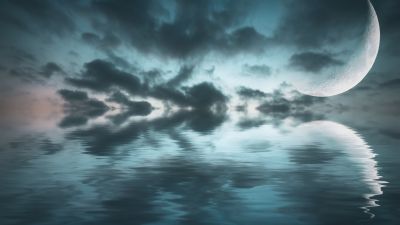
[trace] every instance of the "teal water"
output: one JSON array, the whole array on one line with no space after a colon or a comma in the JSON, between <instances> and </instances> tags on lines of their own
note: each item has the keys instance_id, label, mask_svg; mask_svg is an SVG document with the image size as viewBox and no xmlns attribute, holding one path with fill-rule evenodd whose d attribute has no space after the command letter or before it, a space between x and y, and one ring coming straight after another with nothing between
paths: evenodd
<instances>
[{"instance_id":1,"label":"teal water","mask_svg":"<svg viewBox=\"0 0 400 225\"><path fill-rule=\"evenodd\" d=\"M117 126L108 123L90 124L78 127L56 128L38 132L18 132L12 135L3 135L0 154L0 224L158 224L162 225L175 224L253 224L306 224L400 224L400 152L398 148L400 141L395 132L387 132L371 128L365 129L324 119L302 121L290 119L249 119L218 116L191 117L183 114L149 121L141 120L131 120Z\"/></svg>"}]
</instances>

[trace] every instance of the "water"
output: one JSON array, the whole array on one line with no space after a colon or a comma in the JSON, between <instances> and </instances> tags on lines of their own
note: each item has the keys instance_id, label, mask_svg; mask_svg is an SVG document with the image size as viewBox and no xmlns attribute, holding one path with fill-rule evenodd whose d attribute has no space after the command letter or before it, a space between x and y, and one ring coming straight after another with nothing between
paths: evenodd
<instances>
[{"instance_id":1,"label":"water","mask_svg":"<svg viewBox=\"0 0 400 225\"><path fill-rule=\"evenodd\" d=\"M365 129L324 119L303 121L292 118L278 119L259 118L253 119L224 115L216 116L205 114L178 113L174 115L150 120L129 120L117 125L107 122L91 123L82 126L63 128L55 126L46 129L14 132L3 135L0 154L0 224L155 224L166 225L171 224L230 224L306 224L400 224L400 184L399 139L394 135L371 128Z\"/></svg>"}]
</instances>

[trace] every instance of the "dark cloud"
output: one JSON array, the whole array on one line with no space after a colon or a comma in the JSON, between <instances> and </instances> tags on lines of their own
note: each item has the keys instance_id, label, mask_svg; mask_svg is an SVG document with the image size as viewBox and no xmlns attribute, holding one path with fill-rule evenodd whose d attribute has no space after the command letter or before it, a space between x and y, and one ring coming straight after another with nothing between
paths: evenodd
<instances>
[{"instance_id":1,"label":"dark cloud","mask_svg":"<svg viewBox=\"0 0 400 225\"><path fill-rule=\"evenodd\" d=\"M77 101L81 101L88 100L89 99L87 94L86 92L78 91L73 91L65 89L62 89L58 91L58 92L64 100L68 101L69 102Z\"/></svg>"},{"instance_id":2,"label":"dark cloud","mask_svg":"<svg viewBox=\"0 0 400 225\"><path fill-rule=\"evenodd\" d=\"M400 14L399 10L397 10L400 6L400 1L390 0L388 1L374 1L373 3L377 11L379 19L381 31L382 36L383 36L380 48L380 56L377 60L378 64L382 63L382 65L384 68L387 64L388 59L392 58L396 58L400 56L400 48L397 44L400 37L400 32L398 28L400 19ZM397 65L398 60L396 59L394 62L394 67L397 68L398 64ZM380 61L379 58L384 58L384 60ZM385 57L382 56L385 55Z\"/></svg>"},{"instance_id":3,"label":"dark cloud","mask_svg":"<svg viewBox=\"0 0 400 225\"><path fill-rule=\"evenodd\" d=\"M229 99L211 83L205 82L201 83L190 87L186 87L183 91L174 89L164 85L158 86L152 89L150 93L151 96L159 99L172 102L180 106L190 106L199 110L209 110L213 106L223 107Z\"/></svg>"},{"instance_id":4,"label":"dark cloud","mask_svg":"<svg viewBox=\"0 0 400 225\"><path fill-rule=\"evenodd\" d=\"M44 76L48 78L52 76L52 75L57 73L61 74L65 74L65 73L61 67L57 64L53 62L50 62L43 66L42 65L41 71L39 73Z\"/></svg>"},{"instance_id":5,"label":"dark cloud","mask_svg":"<svg viewBox=\"0 0 400 225\"><path fill-rule=\"evenodd\" d=\"M295 95L290 98L285 97L284 93L279 90L275 90L270 97L265 100L262 104L257 107L258 110L263 113L272 117L277 120L282 119L289 117L292 117L304 122L311 121L317 119L321 119L324 117L316 112L314 112L309 110L309 107L325 102L325 98L315 97L301 94L297 92L291 92Z\"/></svg>"},{"instance_id":6,"label":"dark cloud","mask_svg":"<svg viewBox=\"0 0 400 225\"><path fill-rule=\"evenodd\" d=\"M39 81L35 75L36 72L34 68L30 66L21 66L19 67L12 68L8 71L9 73L9 75L15 78L19 78L24 81L29 82Z\"/></svg>"},{"instance_id":7,"label":"dark cloud","mask_svg":"<svg viewBox=\"0 0 400 225\"><path fill-rule=\"evenodd\" d=\"M132 71L132 70L136 72L136 70L137 68L130 63L124 58L119 56L112 51L107 49L104 50L109 60L117 66L124 69L128 69Z\"/></svg>"},{"instance_id":8,"label":"dark cloud","mask_svg":"<svg viewBox=\"0 0 400 225\"><path fill-rule=\"evenodd\" d=\"M58 125L58 126L62 128L75 127L85 125L88 121L89 120L88 117L77 115L67 115L69 116L65 116Z\"/></svg>"},{"instance_id":9,"label":"dark cloud","mask_svg":"<svg viewBox=\"0 0 400 225\"><path fill-rule=\"evenodd\" d=\"M120 92L116 92L111 95L111 97L107 100L118 103L123 107L121 108L122 112L121 113L110 117L110 118L114 123L119 124L125 122L129 117L134 116L144 116L148 115L152 112L153 108L151 104L149 102L145 101L131 101L128 96Z\"/></svg>"},{"instance_id":10,"label":"dark cloud","mask_svg":"<svg viewBox=\"0 0 400 225\"><path fill-rule=\"evenodd\" d=\"M370 86L358 86L353 89L355 91L367 91L375 89L374 88Z\"/></svg>"},{"instance_id":11,"label":"dark cloud","mask_svg":"<svg viewBox=\"0 0 400 225\"><path fill-rule=\"evenodd\" d=\"M85 124L89 119L103 115L107 111L109 110L109 107L103 102L93 98L89 98L86 92L78 91L74 91L63 89L58 91L59 94L66 102L64 106L64 112L66 115L60 123L59 126L64 127L76 126Z\"/></svg>"},{"instance_id":12,"label":"dark cloud","mask_svg":"<svg viewBox=\"0 0 400 225\"><path fill-rule=\"evenodd\" d=\"M190 79L192 76L194 68L194 66L182 66L178 74L170 80L167 83L167 85L172 87L176 87L180 85L184 82Z\"/></svg>"},{"instance_id":13,"label":"dark cloud","mask_svg":"<svg viewBox=\"0 0 400 225\"><path fill-rule=\"evenodd\" d=\"M121 41L118 37L111 33L108 33L101 37L94 33L88 32L84 32L86 33L82 33L81 36L82 40L89 44L93 45L95 47L106 51L117 48L121 43Z\"/></svg>"},{"instance_id":14,"label":"dark cloud","mask_svg":"<svg viewBox=\"0 0 400 225\"><path fill-rule=\"evenodd\" d=\"M186 119L188 127L193 130L200 133L206 134L210 133L220 126L226 121L227 117L227 115L223 112L219 112L215 113L208 111L201 110L197 110L190 113L194 113L191 115L187 115L187 119Z\"/></svg>"},{"instance_id":15,"label":"dark cloud","mask_svg":"<svg viewBox=\"0 0 400 225\"><path fill-rule=\"evenodd\" d=\"M227 47L229 53L229 49L236 49L242 52L262 53L267 45L269 45L269 39L260 33L253 27L251 27L247 26L247 27L240 28L234 31L231 35L228 41L229 45Z\"/></svg>"},{"instance_id":16,"label":"dark cloud","mask_svg":"<svg viewBox=\"0 0 400 225\"><path fill-rule=\"evenodd\" d=\"M186 95L182 91L174 89L164 85L161 85L154 87L151 92L151 96L164 101L171 102L178 105L179 106L188 106L188 100Z\"/></svg>"},{"instance_id":17,"label":"dark cloud","mask_svg":"<svg viewBox=\"0 0 400 225\"><path fill-rule=\"evenodd\" d=\"M259 118L253 119L249 119L245 118L247 119L243 119L238 122L237 125L240 129L245 130L253 128L262 126L262 125L266 124L267 121L263 119Z\"/></svg>"},{"instance_id":18,"label":"dark cloud","mask_svg":"<svg viewBox=\"0 0 400 225\"><path fill-rule=\"evenodd\" d=\"M165 73L161 70L156 68L153 68L153 69L145 71L141 71L141 73L140 73L143 78L145 82L145 83L154 84L158 83L162 81L162 77Z\"/></svg>"},{"instance_id":19,"label":"dark cloud","mask_svg":"<svg viewBox=\"0 0 400 225\"><path fill-rule=\"evenodd\" d=\"M263 92L259 90L249 88L245 87L240 87L237 89L237 93L241 98L246 99L260 99L264 98L268 96L268 94Z\"/></svg>"},{"instance_id":20,"label":"dark cloud","mask_svg":"<svg viewBox=\"0 0 400 225\"><path fill-rule=\"evenodd\" d=\"M89 32L84 32L86 33L82 33L81 36L82 40L90 44L92 44L96 46L97 45L101 42L101 38L96 34Z\"/></svg>"},{"instance_id":21,"label":"dark cloud","mask_svg":"<svg viewBox=\"0 0 400 225\"><path fill-rule=\"evenodd\" d=\"M37 76L38 71L35 65L38 60L36 56L29 51L26 50L19 47L3 45L0 45L0 61L3 65L7 65L7 73L2 73L1 76L7 75L7 74L13 77L18 78L24 81L29 82L35 82L39 80Z\"/></svg>"},{"instance_id":22,"label":"dark cloud","mask_svg":"<svg viewBox=\"0 0 400 225\"><path fill-rule=\"evenodd\" d=\"M132 94L137 94L142 92L143 87L139 78L136 76L120 70L111 63L100 59L95 60L85 64L85 71L81 74L82 78L67 78L66 81L70 84L82 88L88 88L96 91L103 92L109 92L113 88L117 87L122 89Z\"/></svg>"},{"instance_id":23,"label":"dark cloud","mask_svg":"<svg viewBox=\"0 0 400 225\"><path fill-rule=\"evenodd\" d=\"M215 51L233 54L241 52L259 52L264 49L259 47L264 45L269 40L252 27L244 26L238 27L241 20L248 14L249 3L244 1L223 1L219 2L209 1L181 1L179 0L175 2L175 11L168 10L162 2L154 1L92 1L93 8L105 15L108 22L104 23L98 22L97 28L101 30L106 30L108 26L113 26L126 36L133 46L143 52L152 52L166 54L173 57L183 58L188 57L195 57L211 51Z\"/></svg>"},{"instance_id":24,"label":"dark cloud","mask_svg":"<svg viewBox=\"0 0 400 225\"><path fill-rule=\"evenodd\" d=\"M131 101L127 106L129 107L129 111L128 109L129 114L136 115L146 116L147 115L151 113L152 109L152 107L150 103L145 101Z\"/></svg>"},{"instance_id":25,"label":"dark cloud","mask_svg":"<svg viewBox=\"0 0 400 225\"><path fill-rule=\"evenodd\" d=\"M37 62L37 57L33 54L32 53L20 48L11 46L1 46L2 53L3 57L4 57L11 61L9 62L16 66L23 64L29 64Z\"/></svg>"},{"instance_id":26,"label":"dark cloud","mask_svg":"<svg viewBox=\"0 0 400 225\"><path fill-rule=\"evenodd\" d=\"M212 84L210 83L204 82L199 84L198 84L188 89L187 94L188 101L190 105L198 109L202 109L209 108L215 104L223 104L228 100L227 97Z\"/></svg>"},{"instance_id":27,"label":"dark cloud","mask_svg":"<svg viewBox=\"0 0 400 225\"><path fill-rule=\"evenodd\" d=\"M290 59L289 66L294 69L298 69L303 71L317 73L324 69L329 67L338 66L343 64L343 62L332 57L334 56L331 55L326 53L314 52L304 52L292 55Z\"/></svg>"},{"instance_id":28,"label":"dark cloud","mask_svg":"<svg viewBox=\"0 0 400 225\"><path fill-rule=\"evenodd\" d=\"M253 65L245 64L244 66L243 64L243 69L246 73L251 74L263 76L270 76L272 72L271 67L270 67L267 65L263 64L257 65Z\"/></svg>"},{"instance_id":29,"label":"dark cloud","mask_svg":"<svg viewBox=\"0 0 400 225\"><path fill-rule=\"evenodd\" d=\"M321 103L325 102L326 99L321 97L313 97L315 96L304 95L296 91L294 91L295 96L290 102L298 106L312 106L312 105L317 103Z\"/></svg>"},{"instance_id":30,"label":"dark cloud","mask_svg":"<svg viewBox=\"0 0 400 225\"><path fill-rule=\"evenodd\" d=\"M158 99L171 102L180 106L190 106L199 109L208 110L211 106L216 105L221 106L227 102L228 98L211 83L205 82L189 87L183 87L182 89L178 89L177 85L183 82L190 77L193 71L193 67L182 67L177 76L164 84L158 85L151 87L146 83L140 81L138 77L132 74L123 71L115 67L112 63L98 59L85 64L85 71L81 74L82 78L66 78L66 81L70 84L77 87L90 89L96 91L109 93L114 89L124 90L131 95L154 97Z\"/></svg>"},{"instance_id":31,"label":"dark cloud","mask_svg":"<svg viewBox=\"0 0 400 225\"><path fill-rule=\"evenodd\" d=\"M69 34L75 30L75 24L71 18L71 16L65 8L65 6L61 5L59 1L37 0L19 0L15 1L2 1L0 4L0 18L3 23L26 32L40 34L43 30L51 32L61 36Z\"/></svg>"},{"instance_id":32,"label":"dark cloud","mask_svg":"<svg viewBox=\"0 0 400 225\"><path fill-rule=\"evenodd\" d=\"M301 4L297 1L291 0L286 1L285 15L281 21L275 33L275 40L280 43L287 44L291 44L300 48L319 48L331 44L336 44L354 37L358 37L364 31L368 16L368 8L367 1L361 0L350 1L342 0L330 0L326 1L312 0L304 0Z\"/></svg>"},{"instance_id":33,"label":"dark cloud","mask_svg":"<svg viewBox=\"0 0 400 225\"><path fill-rule=\"evenodd\" d=\"M386 81L381 84L380 83L380 87L385 88L393 88L400 87L400 78L396 79L394 79L387 81Z\"/></svg>"},{"instance_id":34,"label":"dark cloud","mask_svg":"<svg viewBox=\"0 0 400 225\"><path fill-rule=\"evenodd\" d=\"M109 125L96 125L86 129L80 129L72 131L69 136L70 139L85 140L86 142L85 148L88 153L96 155L112 155L121 146L132 143L147 132L153 130L159 133L163 133L170 134L174 128L180 127L183 129L189 129L197 132L206 134L211 132L222 124L226 119L225 112L219 112L215 113L208 111L198 110L186 111L182 110L172 115L149 121L145 121L132 122L126 126L120 128Z\"/></svg>"}]
</instances>

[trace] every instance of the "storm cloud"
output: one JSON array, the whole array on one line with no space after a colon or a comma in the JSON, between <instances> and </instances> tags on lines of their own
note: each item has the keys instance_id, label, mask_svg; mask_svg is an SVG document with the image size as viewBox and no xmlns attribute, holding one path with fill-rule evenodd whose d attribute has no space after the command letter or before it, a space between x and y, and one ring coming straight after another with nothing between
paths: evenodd
<instances>
[{"instance_id":1,"label":"storm cloud","mask_svg":"<svg viewBox=\"0 0 400 225\"><path fill-rule=\"evenodd\" d=\"M240 25L240 21L249 13L249 4L245 1L222 1L218 2L212 1L174 1L175 8L172 12L167 5L157 1L93 1L90 5L105 16L108 22L104 23L98 22L97 28L105 31L107 26L112 26L118 29L129 42L134 47L143 52L150 52L164 54L170 56L179 58L200 56L210 51L216 51L225 54L234 54L242 52L260 52L260 45L268 43L268 38L263 35L253 27Z\"/></svg>"},{"instance_id":2,"label":"storm cloud","mask_svg":"<svg viewBox=\"0 0 400 225\"><path fill-rule=\"evenodd\" d=\"M47 78L51 77L54 74L65 74L65 73L61 67L55 63L54 62L50 62L43 66L40 72L40 74L46 77Z\"/></svg>"},{"instance_id":3,"label":"storm cloud","mask_svg":"<svg viewBox=\"0 0 400 225\"><path fill-rule=\"evenodd\" d=\"M274 35L277 42L293 45L301 49L313 49L322 47L324 45L334 44L339 43L350 37L357 37L364 31L364 27L367 21L368 9L367 1L359 0L352 1L340 0L331 1L305 0L300 4L298 1L290 0L285 2L286 8L285 15L281 21Z\"/></svg>"},{"instance_id":4,"label":"storm cloud","mask_svg":"<svg viewBox=\"0 0 400 225\"><path fill-rule=\"evenodd\" d=\"M266 77L271 75L272 71L271 67L267 65L263 64L258 64L254 65L244 64L243 67L244 72L251 75L265 76Z\"/></svg>"},{"instance_id":5,"label":"storm cloud","mask_svg":"<svg viewBox=\"0 0 400 225\"><path fill-rule=\"evenodd\" d=\"M301 53L295 54L291 56L289 63L289 67L293 68L294 69L298 69L303 71L317 73L321 71L326 68L337 66L344 64L343 62L339 60L334 58L331 54L315 52L303 52Z\"/></svg>"},{"instance_id":6,"label":"storm cloud","mask_svg":"<svg viewBox=\"0 0 400 225\"><path fill-rule=\"evenodd\" d=\"M103 102L94 98L89 98L86 92L62 89L57 92L64 100L66 102L64 106L64 112L66 115L60 123L59 126L62 127L68 127L82 125L86 123L90 118L94 118L102 115L109 110L109 107Z\"/></svg>"},{"instance_id":7,"label":"storm cloud","mask_svg":"<svg viewBox=\"0 0 400 225\"><path fill-rule=\"evenodd\" d=\"M319 105L325 102L326 98L315 97L302 94L296 91L292 91L293 96L287 98L283 91L278 89L273 92L270 97L264 100L256 109L266 115L270 116L278 120L283 119L288 117L292 117L299 120L303 122L315 120L324 118L323 114L314 109L310 111L310 107Z\"/></svg>"},{"instance_id":8,"label":"storm cloud","mask_svg":"<svg viewBox=\"0 0 400 225\"><path fill-rule=\"evenodd\" d=\"M103 60L98 59L85 64L85 70L81 76L83 78L67 78L66 81L72 85L77 87L84 88L89 88L89 89L101 92L109 92L114 87L121 88L130 93L133 94L141 93L143 88L140 79L136 76L123 71L117 68L111 63Z\"/></svg>"},{"instance_id":9,"label":"storm cloud","mask_svg":"<svg viewBox=\"0 0 400 225\"><path fill-rule=\"evenodd\" d=\"M379 85L382 87L385 88L393 88L400 87L400 79L394 79L386 81Z\"/></svg>"},{"instance_id":10,"label":"storm cloud","mask_svg":"<svg viewBox=\"0 0 400 225\"><path fill-rule=\"evenodd\" d=\"M237 89L237 93L241 98L246 99L260 99L264 98L268 96L268 94L263 92L259 90L249 88L245 87L242 86Z\"/></svg>"}]
</instances>

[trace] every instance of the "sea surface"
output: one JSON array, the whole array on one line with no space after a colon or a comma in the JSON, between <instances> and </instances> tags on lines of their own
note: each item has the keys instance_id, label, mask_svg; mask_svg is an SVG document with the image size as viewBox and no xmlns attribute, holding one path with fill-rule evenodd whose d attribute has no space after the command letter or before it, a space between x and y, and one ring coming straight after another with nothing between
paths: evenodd
<instances>
[{"instance_id":1,"label":"sea surface","mask_svg":"<svg viewBox=\"0 0 400 225\"><path fill-rule=\"evenodd\" d=\"M246 225L271 224L275 225L360 224L400 224L400 139L397 133L376 129L372 126L355 126L324 118L317 119L275 118L262 117L252 118L185 112L153 119L136 119L92 122L79 126L49 126L40 130L21 129L11 134L3 130L0 148L0 224L59 225L102 224L191 225L204 224L213 225Z\"/></svg>"}]
</instances>

